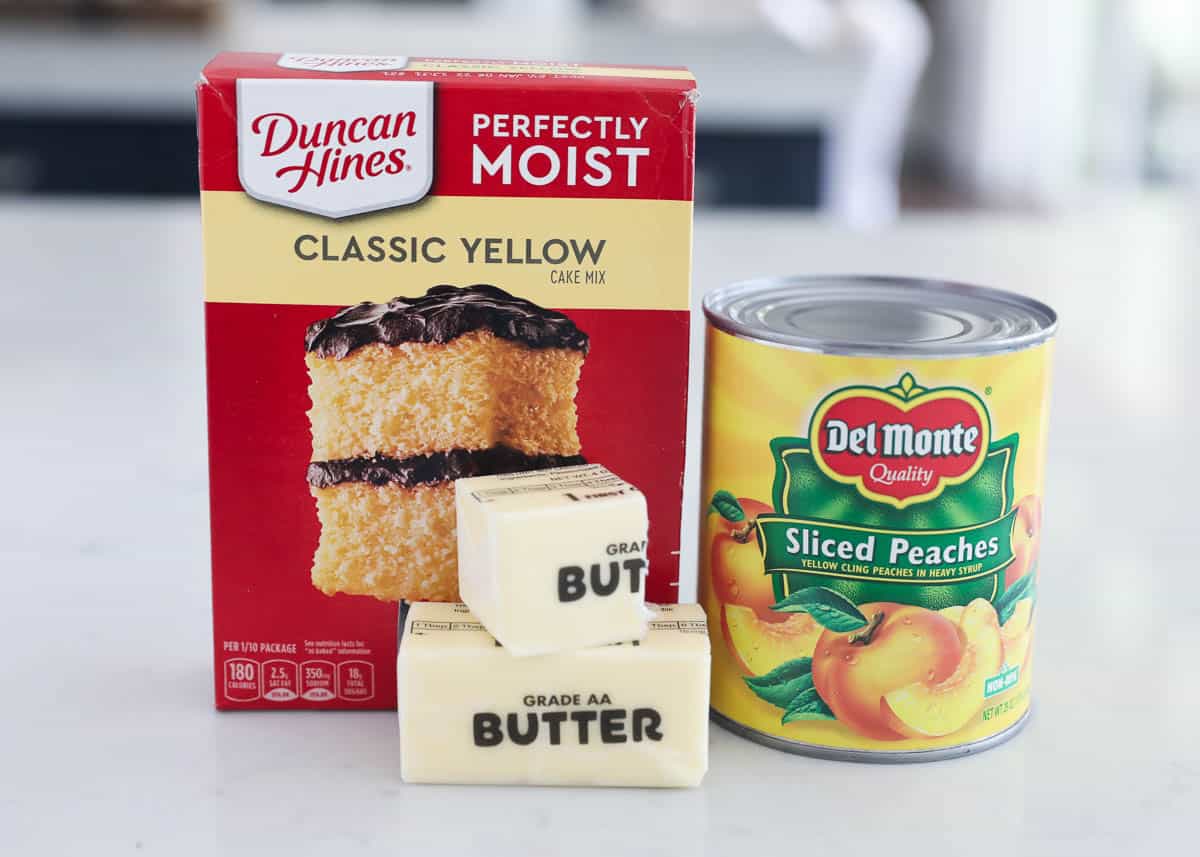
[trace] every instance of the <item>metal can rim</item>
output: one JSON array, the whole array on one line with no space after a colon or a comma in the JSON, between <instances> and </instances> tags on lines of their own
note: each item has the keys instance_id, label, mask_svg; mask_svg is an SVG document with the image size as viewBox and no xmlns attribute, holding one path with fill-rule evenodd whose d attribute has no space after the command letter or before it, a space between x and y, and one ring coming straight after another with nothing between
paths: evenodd
<instances>
[{"instance_id":1,"label":"metal can rim","mask_svg":"<svg viewBox=\"0 0 1200 857\"><path fill-rule=\"evenodd\" d=\"M718 287L705 294L701 306L709 323L719 330L751 341L796 351L847 356L891 356L934 359L961 356L979 356L1017 351L1039 346L1057 334L1058 315L1049 305L1024 295L1002 289L931 278L878 275L832 274L753 278ZM720 302L727 303L736 296L786 287L799 289L817 284L855 286L889 286L911 294L919 292L931 296L946 295L975 302L978 307L1008 307L1024 311L1029 318L1042 320L1039 326L1031 331L987 341L940 342L934 346L922 346L915 342L873 343L847 339L824 339L776 331L768 327L750 325L733 318L716 306Z\"/></svg>"}]
</instances>

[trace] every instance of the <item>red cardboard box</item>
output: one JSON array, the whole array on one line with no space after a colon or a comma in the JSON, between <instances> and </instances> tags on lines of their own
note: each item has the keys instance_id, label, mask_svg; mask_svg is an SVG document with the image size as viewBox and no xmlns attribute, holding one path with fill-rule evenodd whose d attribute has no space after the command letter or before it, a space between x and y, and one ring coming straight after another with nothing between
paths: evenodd
<instances>
[{"instance_id":1,"label":"red cardboard box","mask_svg":"<svg viewBox=\"0 0 1200 857\"><path fill-rule=\"evenodd\" d=\"M197 90L205 261L216 703L221 708L394 708L397 607L401 600L452 600L457 595L452 480L463 475L598 461L644 490L650 511L648 601L676 600L686 404L695 84L685 69L322 55L229 53L208 64Z\"/></svg>"}]
</instances>

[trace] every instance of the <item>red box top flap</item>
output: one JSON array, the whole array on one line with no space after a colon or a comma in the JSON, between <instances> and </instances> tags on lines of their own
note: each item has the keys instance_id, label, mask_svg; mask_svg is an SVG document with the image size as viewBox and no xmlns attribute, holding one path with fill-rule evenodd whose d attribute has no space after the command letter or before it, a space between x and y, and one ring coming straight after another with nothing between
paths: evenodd
<instances>
[{"instance_id":1,"label":"red box top flap","mask_svg":"<svg viewBox=\"0 0 1200 857\"><path fill-rule=\"evenodd\" d=\"M436 58L400 56L370 56L298 53L223 52L208 63L202 73L202 80L217 85L243 78L386 80L434 81L441 85L468 84L476 87L491 84L511 87L515 84L532 89L550 89L602 87L610 89L689 91L697 86L694 77L683 67L630 66L513 60Z\"/></svg>"}]
</instances>

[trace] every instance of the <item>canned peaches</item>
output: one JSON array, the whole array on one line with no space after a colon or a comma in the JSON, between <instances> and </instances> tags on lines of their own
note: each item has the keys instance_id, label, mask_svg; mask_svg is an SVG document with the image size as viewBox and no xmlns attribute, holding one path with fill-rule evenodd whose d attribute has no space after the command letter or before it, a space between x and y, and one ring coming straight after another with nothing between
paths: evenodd
<instances>
[{"instance_id":1,"label":"canned peaches","mask_svg":"<svg viewBox=\"0 0 1200 857\"><path fill-rule=\"evenodd\" d=\"M712 707L717 720L752 739L791 751L858 760L916 761L977 750L1014 734L1029 713L1050 359L1057 316L1043 304L999 290L896 278L829 277L758 281L717 289L703 303L708 322L699 588L713 638Z\"/></svg>"}]
</instances>

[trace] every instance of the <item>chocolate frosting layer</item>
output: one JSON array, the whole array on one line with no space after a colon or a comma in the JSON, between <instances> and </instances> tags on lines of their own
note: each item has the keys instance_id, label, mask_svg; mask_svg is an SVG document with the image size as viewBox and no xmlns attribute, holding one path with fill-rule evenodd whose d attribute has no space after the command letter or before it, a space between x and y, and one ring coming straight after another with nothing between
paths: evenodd
<instances>
[{"instance_id":1,"label":"chocolate frosting layer","mask_svg":"<svg viewBox=\"0 0 1200 857\"><path fill-rule=\"evenodd\" d=\"M307 480L312 487L326 488L345 483L358 482L377 486L394 485L407 488L481 475L491 475L582 464L587 463L581 455L529 455L502 445L484 450L457 449L400 459L379 455L365 457L312 462L308 465Z\"/></svg>"},{"instance_id":2,"label":"chocolate frosting layer","mask_svg":"<svg viewBox=\"0 0 1200 857\"><path fill-rule=\"evenodd\" d=\"M325 357L340 359L368 344L381 343L390 346L405 342L444 343L471 331L488 330L498 337L522 343L534 348L567 348L587 353L590 339L565 314L546 309L489 284L478 284L463 288L447 285L433 286L420 298L397 297L386 303L363 302L343 309L330 318L315 322L308 327L305 340L307 351Z\"/></svg>"}]
</instances>

